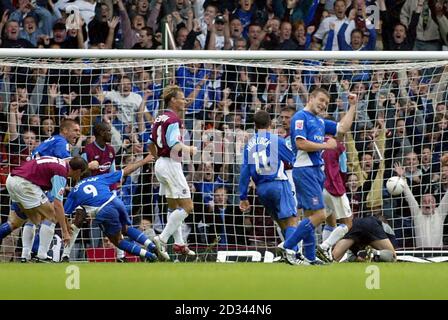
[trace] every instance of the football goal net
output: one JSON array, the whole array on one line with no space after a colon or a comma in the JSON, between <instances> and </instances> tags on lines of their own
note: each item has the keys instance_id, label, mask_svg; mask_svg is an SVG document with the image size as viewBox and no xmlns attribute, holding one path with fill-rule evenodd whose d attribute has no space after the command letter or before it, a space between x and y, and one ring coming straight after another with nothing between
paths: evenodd
<instances>
[{"instance_id":1,"label":"football goal net","mask_svg":"<svg viewBox=\"0 0 448 320\"><path fill-rule=\"evenodd\" d=\"M395 236L397 249L413 259L443 256L448 242L448 164L441 159L448 151L448 55L443 52L378 52L174 51L50 50L0 50L0 132L1 142L0 217L3 224L13 215L5 181L11 171L30 159L33 151L40 143L60 133L60 125L67 117L80 123L81 136L68 150L72 156L85 155L89 143L102 149L105 137L99 137L101 146L95 141L95 125L105 121L111 128L111 152L103 159L87 159L101 162L94 175L118 170L142 158L149 150L151 129L155 118L164 112L162 94L166 85L177 84L186 96L183 137L185 143L199 148L197 156L183 162L184 173L190 187L194 209L182 225L181 238L197 255L191 260L212 261L271 261L276 259L275 249L284 237L257 197L255 184L251 183L248 190L250 210L241 212L239 183L244 146L254 133L254 115L259 109L270 113L272 132L289 138L291 115L305 107L312 91L317 88L327 89L331 97L328 109L320 116L339 121L350 107L349 95L357 95L357 111L351 131L341 140L345 150L339 160L354 220L374 215L385 221L387 231ZM134 226L152 238L161 232L167 221L167 200L159 195L159 186L152 163L126 177L119 185L110 186L123 201ZM118 255L93 218L88 215L80 225L80 231L69 258L74 261L114 261ZM0 261L18 261L26 242L27 256L36 251L40 226L26 223L4 239L0 247ZM410 192L388 187L388 179L398 175L397 169L407 182ZM58 228L49 253L56 261L60 258L63 247ZM186 259L174 251L172 239L168 246L173 259ZM322 229L316 228L316 238L321 241ZM74 185L69 181L66 192Z\"/></svg>"}]
</instances>

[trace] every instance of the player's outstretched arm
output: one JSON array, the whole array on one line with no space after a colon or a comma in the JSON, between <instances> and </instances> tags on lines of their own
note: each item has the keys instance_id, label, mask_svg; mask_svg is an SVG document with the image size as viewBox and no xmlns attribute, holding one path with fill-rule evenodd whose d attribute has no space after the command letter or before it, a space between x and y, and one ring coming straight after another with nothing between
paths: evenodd
<instances>
[{"instance_id":1,"label":"player's outstretched arm","mask_svg":"<svg viewBox=\"0 0 448 320\"><path fill-rule=\"evenodd\" d=\"M55 199L53 203L55 212L56 219L60 226L61 227L63 239L64 243L68 244L70 240L70 234L68 230L67 222L65 217L63 204L61 200Z\"/></svg>"},{"instance_id":2,"label":"player's outstretched arm","mask_svg":"<svg viewBox=\"0 0 448 320\"><path fill-rule=\"evenodd\" d=\"M245 150L243 163L241 169L239 186L240 196L240 203L239 207L242 212L248 212L250 209L250 204L248 200L248 191L250 180L250 174L249 167L247 163L247 151Z\"/></svg>"},{"instance_id":3,"label":"player's outstretched arm","mask_svg":"<svg viewBox=\"0 0 448 320\"><path fill-rule=\"evenodd\" d=\"M145 158L134 163L130 164L123 169L123 176L126 176L130 174L139 168L152 161L154 158L150 152Z\"/></svg>"},{"instance_id":4,"label":"player's outstretched arm","mask_svg":"<svg viewBox=\"0 0 448 320\"><path fill-rule=\"evenodd\" d=\"M250 180L250 171L248 163L248 157L247 144L244 149L243 158L243 162L241 166L240 174L239 187L240 196L240 200L243 201L248 199L248 194L247 196Z\"/></svg>"},{"instance_id":5,"label":"player's outstretched arm","mask_svg":"<svg viewBox=\"0 0 448 320\"><path fill-rule=\"evenodd\" d=\"M197 150L198 149L194 146L188 146L181 142L177 142L172 148L172 151L177 152L175 153L180 152L189 154L192 156L196 154Z\"/></svg>"},{"instance_id":6,"label":"player's outstretched arm","mask_svg":"<svg viewBox=\"0 0 448 320\"><path fill-rule=\"evenodd\" d=\"M154 159L157 159L158 155L157 157L157 149L154 143L150 143L148 147L149 148L149 152L153 155Z\"/></svg>"},{"instance_id":7,"label":"player's outstretched arm","mask_svg":"<svg viewBox=\"0 0 448 320\"><path fill-rule=\"evenodd\" d=\"M349 109L342 119L340 121L338 127L338 133L340 134L344 134L348 132L351 128L356 112L358 100L356 95L354 94L350 94L349 97Z\"/></svg>"}]
</instances>

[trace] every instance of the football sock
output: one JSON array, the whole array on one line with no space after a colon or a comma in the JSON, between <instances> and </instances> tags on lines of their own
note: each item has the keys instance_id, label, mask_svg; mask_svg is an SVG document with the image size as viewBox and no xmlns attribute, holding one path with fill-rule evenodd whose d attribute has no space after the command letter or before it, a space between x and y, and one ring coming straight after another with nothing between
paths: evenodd
<instances>
[{"instance_id":1,"label":"football sock","mask_svg":"<svg viewBox=\"0 0 448 320\"><path fill-rule=\"evenodd\" d=\"M322 242L325 242L327 240L331 233L335 228L326 224L325 225L323 229L322 236Z\"/></svg>"},{"instance_id":2,"label":"football sock","mask_svg":"<svg viewBox=\"0 0 448 320\"><path fill-rule=\"evenodd\" d=\"M183 208L179 208L175 210L174 210L167 219L167 224L159 237L163 242L167 243L171 235L173 235L178 229L181 225L183 221L187 216L187 214Z\"/></svg>"},{"instance_id":3,"label":"football sock","mask_svg":"<svg viewBox=\"0 0 448 320\"><path fill-rule=\"evenodd\" d=\"M118 244L118 248L122 250L137 256L151 260L155 260L155 255L142 248L137 244L123 239Z\"/></svg>"},{"instance_id":4,"label":"football sock","mask_svg":"<svg viewBox=\"0 0 448 320\"><path fill-rule=\"evenodd\" d=\"M348 231L348 227L344 224L341 224L333 230L327 240L324 241L321 245L321 247L325 250L335 245L339 240L343 238Z\"/></svg>"},{"instance_id":5,"label":"football sock","mask_svg":"<svg viewBox=\"0 0 448 320\"><path fill-rule=\"evenodd\" d=\"M284 231L285 239L288 239L293 233L294 235L294 233L296 229L296 227L288 226L290 227L286 227L286 229ZM297 252L298 250L298 246L297 244L291 249Z\"/></svg>"},{"instance_id":6,"label":"football sock","mask_svg":"<svg viewBox=\"0 0 448 320\"><path fill-rule=\"evenodd\" d=\"M35 233L35 225L32 223L26 223L23 228L22 233L22 251L21 258L25 258L28 260L32 259L31 258L31 252L33 244Z\"/></svg>"},{"instance_id":7,"label":"football sock","mask_svg":"<svg viewBox=\"0 0 448 320\"><path fill-rule=\"evenodd\" d=\"M306 234L306 235L303 240L303 254L309 261L313 261L316 260L316 242L315 237L314 226L312 231L311 229L310 232Z\"/></svg>"},{"instance_id":8,"label":"football sock","mask_svg":"<svg viewBox=\"0 0 448 320\"><path fill-rule=\"evenodd\" d=\"M40 241L38 251L37 257L40 259L47 259L48 255L47 254L50 248L51 243L53 239L55 228L55 223L52 222L48 220L44 220L41 224L39 233L40 237Z\"/></svg>"},{"instance_id":9,"label":"football sock","mask_svg":"<svg viewBox=\"0 0 448 320\"><path fill-rule=\"evenodd\" d=\"M0 226L0 241L10 234L12 231L12 229L9 223L7 222Z\"/></svg>"},{"instance_id":10,"label":"football sock","mask_svg":"<svg viewBox=\"0 0 448 320\"><path fill-rule=\"evenodd\" d=\"M132 227L128 227L127 232L127 236L132 240L147 247L150 251L154 251L155 250L155 246L149 238L141 231L137 229Z\"/></svg>"},{"instance_id":11,"label":"football sock","mask_svg":"<svg viewBox=\"0 0 448 320\"><path fill-rule=\"evenodd\" d=\"M314 229L315 229L309 218L304 218L300 223L294 232L288 237L284 243L284 247L288 249L291 249L295 247L300 241L305 239L309 234L313 233L314 236Z\"/></svg>"}]
</instances>

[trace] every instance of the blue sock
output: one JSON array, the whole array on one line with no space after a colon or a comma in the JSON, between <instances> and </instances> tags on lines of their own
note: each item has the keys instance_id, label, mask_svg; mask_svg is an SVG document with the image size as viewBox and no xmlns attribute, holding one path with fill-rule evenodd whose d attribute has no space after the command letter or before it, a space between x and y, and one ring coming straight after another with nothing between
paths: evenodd
<instances>
[{"instance_id":1,"label":"blue sock","mask_svg":"<svg viewBox=\"0 0 448 320\"><path fill-rule=\"evenodd\" d=\"M285 240L284 247L288 249L292 249L295 246L302 240L304 240L306 236L312 232L314 232L314 227L311 222L309 218L305 218L305 219L301 221L299 225L291 236L290 236Z\"/></svg>"},{"instance_id":2,"label":"blue sock","mask_svg":"<svg viewBox=\"0 0 448 320\"><path fill-rule=\"evenodd\" d=\"M36 229L35 236L32 248L32 252L37 254L39 246L40 240L39 232Z\"/></svg>"},{"instance_id":3,"label":"blue sock","mask_svg":"<svg viewBox=\"0 0 448 320\"><path fill-rule=\"evenodd\" d=\"M2 240L12 232L12 229L9 223L7 222L1 225L0 226L0 241Z\"/></svg>"},{"instance_id":4,"label":"blue sock","mask_svg":"<svg viewBox=\"0 0 448 320\"><path fill-rule=\"evenodd\" d=\"M143 250L138 244L131 242L127 240L121 240L118 245L118 248L134 255L139 256L140 256L141 250ZM155 260L156 256L148 251L147 250L144 257L150 260Z\"/></svg>"},{"instance_id":5,"label":"blue sock","mask_svg":"<svg viewBox=\"0 0 448 320\"><path fill-rule=\"evenodd\" d=\"M297 227L293 227L289 226L290 227L286 227L285 231L284 229L284 234L285 240L287 239L295 232L296 228ZM298 246L297 244L291 249L297 252L298 250Z\"/></svg>"},{"instance_id":6,"label":"blue sock","mask_svg":"<svg viewBox=\"0 0 448 320\"><path fill-rule=\"evenodd\" d=\"M311 226L313 226L313 230L308 234L305 237L303 241L303 253L306 258L310 261L312 261L316 260L316 243L315 236L314 227L311 223Z\"/></svg>"},{"instance_id":7,"label":"blue sock","mask_svg":"<svg viewBox=\"0 0 448 320\"><path fill-rule=\"evenodd\" d=\"M155 250L155 246L143 232L137 229L132 227L128 227L127 232L127 236L132 240L147 247L150 251L154 251Z\"/></svg>"}]
</instances>

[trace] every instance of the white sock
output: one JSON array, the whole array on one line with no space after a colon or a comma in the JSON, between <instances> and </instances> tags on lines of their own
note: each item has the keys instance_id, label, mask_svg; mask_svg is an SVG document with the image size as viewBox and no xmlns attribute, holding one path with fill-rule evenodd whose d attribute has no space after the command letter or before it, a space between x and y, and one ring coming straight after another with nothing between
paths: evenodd
<instances>
[{"instance_id":1,"label":"white sock","mask_svg":"<svg viewBox=\"0 0 448 320\"><path fill-rule=\"evenodd\" d=\"M123 259L125 256L125 251L122 250L118 248L116 248L116 253L117 259Z\"/></svg>"},{"instance_id":2,"label":"white sock","mask_svg":"<svg viewBox=\"0 0 448 320\"><path fill-rule=\"evenodd\" d=\"M178 230L181 226L184 219L188 216L184 209L180 208L178 208L171 213L167 219L167 223L165 227L160 236L161 240L166 243L169 239L171 235L178 231ZM180 231L180 233L182 239L182 234Z\"/></svg>"},{"instance_id":3,"label":"white sock","mask_svg":"<svg viewBox=\"0 0 448 320\"><path fill-rule=\"evenodd\" d=\"M140 254L139 252L140 257L145 258L147 253L147 250L146 250L142 248L141 250L140 248Z\"/></svg>"},{"instance_id":4,"label":"white sock","mask_svg":"<svg viewBox=\"0 0 448 320\"><path fill-rule=\"evenodd\" d=\"M22 233L22 251L21 258L25 258L28 260L32 259L31 258L31 253L35 235L35 225L31 223L26 223L23 228Z\"/></svg>"},{"instance_id":5,"label":"white sock","mask_svg":"<svg viewBox=\"0 0 448 320\"><path fill-rule=\"evenodd\" d=\"M348 227L344 224L340 224L337 228L335 228L328 238L328 239L324 241L321 245L321 247L325 250L335 245L339 240L343 238L348 231Z\"/></svg>"},{"instance_id":6,"label":"white sock","mask_svg":"<svg viewBox=\"0 0 448 320\"><path fill-rule=\"evenodd\" d=\"M176 244L183 245L185 244L183 239L182 232L182 223L178 228L173 234L174 242Z\"/></svg>"},{"instance_id":7,"label":"white sock","mask_svg":"<svg viewBox=\"0 0 448 320\"><path fill-rule=\"evenodd\" d=\"M41 223L40 227L39 236L40 236L38 253L37 257L40 259L45 259L49 256L47 254L50 248L51 242L52 242L55 230L55 224L50 221L46 220L45 220Z\"/></svg>"},{"instance_id":8,"label":"white sock","mask_svg":"<svg viewBox=\"0 0 448 320\"><path fill-rule=\"evenodd\" d=\"M182 235L182 223L177 230L176 229L172 235L174 239L174 243L176 244L183 245L184 243ZM170 217L174 211L168 210L167 219L169 220Z\"/></svg>"},{"instance_id":9,"label":"white sock","mask_svg":"<svg viewBox=\"0 0 448 320\"><path fill-rule=\"evenodd\" d=\"M332 232L335 228L326 224L325 224L322 234L322 242L325 242L328 238Z\"/></svg>"},{"instance_id":10,"label":"white sock","mask_svg":"<svg viewBox=\"0 0 448 320\"><path fill-rule=\"evenodd\" d=\"M79 228L73 224L71 226L72 233L70 241L68 245L64 247L63 254L62 256L64 257L65 256L70 257L70 254L75 243L77 239L78 235L80 231L80 228Z\"/></svg>"}]
</instances>

